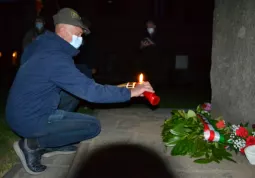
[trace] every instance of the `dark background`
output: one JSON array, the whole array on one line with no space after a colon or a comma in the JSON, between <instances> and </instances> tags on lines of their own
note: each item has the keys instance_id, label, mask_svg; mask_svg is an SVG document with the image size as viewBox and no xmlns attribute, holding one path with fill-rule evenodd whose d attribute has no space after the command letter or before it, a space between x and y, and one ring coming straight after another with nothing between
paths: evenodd
<instances>
[{"instance_id":1,"label":"dark background","mask_svg":"<svg viewBox=\"0 0 255 178\"><path fill-rule=\"evenodd\" d=\"M188 70L180 71L175 71L167 75L166 88L179 85L198 86L210 90L210 77L212 34L213 8L214 8L213 0L197 0L193 1L187 0L112 0L112 4L105 0L44 0L44 8L41 14L46 20L48 30L54 30L52 18L59 8L68 7L74 8L83 16L87 16L92 23L92 34L94 34L98 53L97 63L100 70L97 77L104 83L115 83L133 80L135 74L131 72L132 62L138 58L137 53L145 26L145 22L150 19L154 20L157 24L158 32L163 37L164 45L168 50L169 68L174 68L175 55L180 55L184 54L189 56L189 65ZM2 85L10 85L15 72L17 68L11 65L11 55L13 51L17 51L21 53L21 45L23 36L32 26L36 16L35 1L31 0L18 1L18 0L11 2L0 3L0 19L1 23L0 34L0 50L3 56L0 58L1 74L1 81ZM111 74L107 75L103 72L108 65L112 66ZM161 70L158 66L154 71ZM152 59L156 63L158 59Z\"/></svg>"}]
</instances>

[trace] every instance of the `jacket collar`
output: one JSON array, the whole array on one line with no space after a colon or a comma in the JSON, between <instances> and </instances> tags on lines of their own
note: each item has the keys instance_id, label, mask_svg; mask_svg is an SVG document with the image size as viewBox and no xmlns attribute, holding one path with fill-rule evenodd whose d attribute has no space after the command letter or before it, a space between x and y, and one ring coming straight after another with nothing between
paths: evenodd
<instances>
[{"instance_id":1,"label":"jacket collar","mask_svg":"<svg viewBox=\"0 0 255 178\"><path fill-rule=\"evenodd\" d=\"M69 55L71 55L73 57L77 55L80 51L79 50L75 48L70 44L55 33L48 31L46 31L45 34L58 43L59 43L63 51Z\"/></svg>"}]
</instances>

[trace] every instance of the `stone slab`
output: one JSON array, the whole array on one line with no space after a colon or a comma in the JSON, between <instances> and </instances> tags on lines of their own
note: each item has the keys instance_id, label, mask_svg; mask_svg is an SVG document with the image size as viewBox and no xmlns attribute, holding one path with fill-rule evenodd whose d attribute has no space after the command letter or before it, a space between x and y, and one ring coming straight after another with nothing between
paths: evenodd
<instances>
[{"instance_id":1,"label":"stone slab","mask_svg":"<svg viewBox=\"0 0 255 178\"><path fill-rule=\"evenodd\" d=\"M102 132L96 138L79 143L79 148L75 156L68 155L64 156L59 156L43 159L43 163L49 166L49 169L44 173L35 177L56 178L66 176L70 178L81 165L81 161L95 149L112 143L136 143L144 145L157 151L167 163L169 168L173 170L176 174L176 177L185 178L239 178L243 177L248 178L255 178L255 168L249 164L245 156L239 155L233 157L237 162L237 164L226 161L224 161L220 164L215 163L203 165L193 163L193 159L186 157L174 157L170 156L170 150L166 150L161 138L161 126L166 118L170 117L171 109L159 109L154 111L142 108L130 109L132 108L127 108L123 109L100 110L97 115L102 125ZM27 178L32 177L25 172L21 166L16 169L16 173L10 178Z\"/></svg>"},{"instance_id":2,"label":"stone slab","mask_svg":"<svg viewBox=\"0 0 255 178\"><path fill-rule=\"evenodd\" d=\"M37 175L31 175L29 174L22 168L16 173L17 174L12 177L15 178L65 178L68 172L68 168L52 167L48 167L46 171L44 173Z\"/></svg>"}]
</instances>

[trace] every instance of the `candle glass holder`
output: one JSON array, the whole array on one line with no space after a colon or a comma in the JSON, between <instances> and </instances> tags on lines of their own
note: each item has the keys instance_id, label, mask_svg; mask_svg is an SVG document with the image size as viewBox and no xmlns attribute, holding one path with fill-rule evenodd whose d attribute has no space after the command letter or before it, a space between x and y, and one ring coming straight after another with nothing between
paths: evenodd
<instances>
[{"instance_id":1,"label":"candle glass holder","mask_svg":"<svg viewBox=\"0 0 255 178\"><path fill-rule=\"evenodd\" d=\"M155 94L156 93L148 92L144 92L143 94L146 99L150 102L150 104L154 106L158 105L160 101L160 97Z\"/></svg>"}]
</instances>

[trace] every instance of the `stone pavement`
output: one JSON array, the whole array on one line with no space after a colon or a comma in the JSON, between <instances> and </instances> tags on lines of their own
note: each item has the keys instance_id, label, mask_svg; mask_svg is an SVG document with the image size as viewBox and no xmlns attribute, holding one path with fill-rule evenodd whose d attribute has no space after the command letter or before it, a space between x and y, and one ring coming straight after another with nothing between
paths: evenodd
<instances>
[{"instance_id":1,"label":"stone pavement","mask_svg":"<svg viewBox=\"0 0 255 178\"><path fill-rule=\"evenodd\" d=\"M76 155L64 155L52 157L47 159L43 159L43 163L49 167L46 172L37 176L32 176L26 173L20 164L18 164L3 178L30 178L34 177L39 178L62 178L66 177L71 178L73 174L79 166L81 159L88 155L90 151L102 145L110 143L115 143L119 141L130 143L139 143L145 145L154 149L165 158L166 161L176 174L176 178L239 178L243 177L248 178L255 178L255 168L249 164L245 156L235 156L234 158L238 163L236 164L228 161L224 161L220 164L212 163L213 164L203 165L195 164L187 157L171 157L168 152L164 151L164 147L161 141L161 126L166 118L170 116L170 109L160 109L153 111L146 108L127 108L125 109L119 109L101 110L97 112L98 118L100 119L102 126L102 131L100 135L94 139L82 142Z\"/></svg>"}]
</instances>

